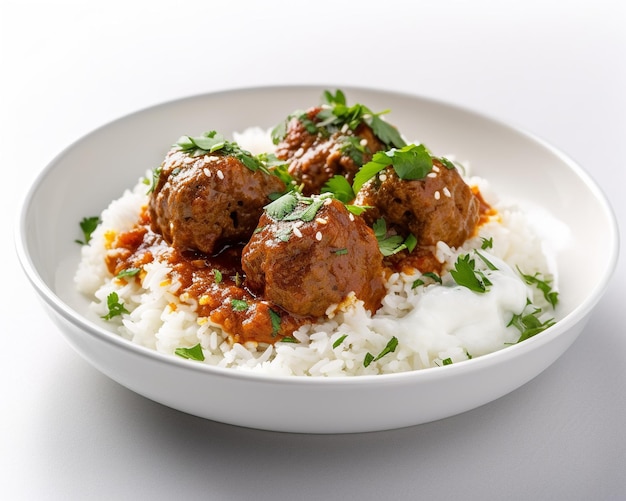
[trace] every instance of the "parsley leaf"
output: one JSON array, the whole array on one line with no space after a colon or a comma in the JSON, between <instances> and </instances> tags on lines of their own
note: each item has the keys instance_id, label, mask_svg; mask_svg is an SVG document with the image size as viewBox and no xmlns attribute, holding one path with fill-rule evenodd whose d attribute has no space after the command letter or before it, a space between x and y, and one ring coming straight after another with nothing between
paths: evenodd
<instances>
[{"instance_id":1,"label":"parsley leaf","mask_svg":"<svg viewBox=\"0 0 626 501\"><path fill-rule=\"evenodd\" d=\"M116 278L127 278L135 276L141 271L141 268L128 268L119 272L116 276Z\"/></svg>"},{"instance_id":2,"label":"parsley leaf","mask_svg":"<svg viewBox=\"0 0 626 501\"><path fill-rule=\"evenodd\" d=\"M216 269L213 269L212 272L213 272L215 284L219 284L222 282L223 278L223 276L220 270Z\"/></svg>"},{"instance_id":3,"label":"parsley leaf","mask_svg":"<svg viewBox=\"0 0 626 501\"><path fill-rule=\"evenodd\" d=\"M123 314L128 314L129 312L125 307L125 305L119 301L119 295L115 292L111 292L107 297L107 301L108 313L100 318L107 320L109 320L117 316L121 316Z\"/></svg>"},{"instance_id":4,"label":"parsley leaf","mask_svg":"<svg viewBox=\"0 0 626 501\"><path fill-rule=\"evenodd\" d=\"M373 356L371 353L367 352L365 356L363 364L366 368L373 362L377 361L386 355L395 351L397 347L398 343L398 339L394 335L389 341L382 351L376 356Z\"/></svg>"},{"instance_id":5,"label":"parsley leaf","mask_svg":"<svg viewBox=\"0 0 626 501\"><path fill-rule=\"evenodd\" d=\"M323 186L321 190L323 192L329 192L333 194L335 198L336 198L345 204L354 201L355 195L351 185L343 175L333 175Z\"/></svg>"},{"instance_id":6,"label":"parsley leaf","mask_svg":"<svg viewBox=\"0 0 626 501\"><path fill-rule=\"evenodd\" d=\"M518 271L526 282L527 284L532 285L536 287L542 292L545 299L554 309L558 303L558 292L553 290L551 284L551 280L545 279L541 279L539 273L532 275L522 273L518 266Z\"/></svg>"},{"instance_id":7,"label":"parsley leaf","mask_svg":"<svg viewBox=\"0 0 626 501\"><path fill-rule=\"evenodd\" d=\"M288 214L292 212L298 203L298 199L295 193L289 192L264 207L267 215L276 220L282 220Z\"/></svg>"},{"instance_id":8,"label":"parsley leaf","mask_svg":"<svg viewBox=\"0 0 626 501\"><path fill-rule=\"evenodd\" d=\"M281 319L280 315L276 312L270 308L269 313L270 319L272 327L272 336L276 336L279 333L281 325Z\"/></svg>"},{"instance_id":9,"label":"parsley leaf","mask_svg":"<svg viewBox=\"0 0 626 501\"><path fill-rule=\"evenodd\" d=\"M387 230L386 221L382 218L375 221L372 228L377 239L379 246L380 252L386 257L396 254L401 251L406 249L409 253L413 251L417 244L417 239L413 234L409 234L405 239L400 235L395 235L387 236Z\"/></svg>"},{"instance_id":10,"label":"parsley leaf","mask_svg":"<svg viewBox=\"0 0 626 501\"><path fill-rule=\"evenodd\" d=\"M484 250L488 249L493 248L493 237L490 237L489 239L482 237L481 240L481 249Z\"/></svg>"},{"instance_id":11,"label":"parsley leaf","mask_svg":"<svg viewBox=\"0 0 626 501\"><path fill-rule=\"evenodd\" d=\"M236 158L247 168L253 172L260 170L270 175L268 167L260 158L241 148L237 143L226 140L224 136L214 131L205 132L202 136L183 136L177 141L176 145L184 152L193 157L201 156L207 153L213 153L218 151Z\"/></svg>"},{"instance_id":12,"label":"parsley leaf","mask_svg":"<svg viewBox=\"0 0 626 501\"><path fill-rule=\"evenodd\" d=\"M432 158L424 145L409 144L399 149L393 148L387 151L379 151L374 154L371 161L363 165L355 175L352 188L356 194L365 183L383 169L391 165L400 179L405 180L415 180L422 179L432 170L433 162Z\"/></svg>"},{"instance_id":13,"label":"parsley leaf","mask_svg":"<svg viewBox=\"0 0 626 501\"><path fill-rule=\"evenodd\" d=\"M182 347L175 349L175 354L183 358L199 361L204 361L205 359L200 342L194 346L188 348Z\"/></svg>"},{"instance_id":14,"label":"parsley leaf","mask_svg":"<svg viewBox=\"0 0 626 501\"><path fill-rule=\"evenodd\" d=\"M341 345L342 342L346 339L347 335L348 334L343 334L337 339L335 341L332 346L333 350L334 349Z\"/></svg>"},{"instance_id":15,"label":"parsley leaf","mask_svg":"<svg viewBox=\"0 0 626 501\"><path fill-rule=\"evenodd\" d=\"M249 306L247 302L243 300L232 298L230 302L232 307L233 311L241 312L247 310Z\"/></svg>"},{"instance_id":16,"label":"parsley leaf","mask_svg":"<svg viewBox=\"0 0 626 501\"><path fill-rule=\"evenodd\" d=\"M520 331L521 335L517 342L518 343L530 338L541 332L551 326L555 324L555 320L551 318L542 322L539 317L542 310L539 308L535 308L531 313L522 313L514 315L508 325L516 327Z\"/></svg>"},{"instance_id":17,"label":"parsley leaf","mask_svg":"<svg viewBox=\"0 0 626 501\"><path fill-rule=\"evenodd\" d=\"M158 182L162 169L161 167L156 167L158 168L153 169L151 178L150 180L146 179L145 180L145 185L146 183L149 187L146 193L146 195L148 195L154 192L158 183Z\"/></svg>"},{"instance_id":18,"label":"parsley leaf","mask_svg":"<svg viewBox=\"0 0 626 501\"><path fill-rule=\"evenodd\" d=\"M475 261L469 254L465 254L458 257L455 263L455 268L450 271L451 276L458 285L463 286L475 292L483 293L487 291L487 287L492 284L482 274L475 269Z\"/></svg>"},{"instance_id":19,"label":"parsley leaf","mask_svg":"<svg viewBox=\"0 0 626 501\"><path fill-rule=\"evenodd\" d=\"M91 217L86 217L81 220L79 224L82 232L84 240L75 240L75 242L81 245L86 245L90 242L92 234L100 223L101 222L99 216L93 216Z\"/></svg>"}]
</instances>

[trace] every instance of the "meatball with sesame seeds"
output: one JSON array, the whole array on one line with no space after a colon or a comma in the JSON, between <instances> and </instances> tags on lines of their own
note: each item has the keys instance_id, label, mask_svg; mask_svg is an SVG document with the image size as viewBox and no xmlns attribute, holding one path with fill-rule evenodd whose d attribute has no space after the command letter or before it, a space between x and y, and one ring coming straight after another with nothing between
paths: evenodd
<instances>
[{"instance_id":1,"label":"meatball with sesame seeds","mask_svg":"<svg viewBox=\"0 0 626 501\"><path fill-rule=\"evenodd\" d=\"M269 203L271 194L284 192L284 182L269 172L262 164L251 155L213 132L197 138L186 137L169 151L157 174L149 205L152 231L160 233L171 246L183 249L191 249L210 254L220 251L223 246L247 241L254 230L265 205ZM208 148L212 143L217 143L216 147Z\"/></svg>"},{"instance_id":2,"label":"meatball with sesame seeds","mask_svg":"<svg viewBox=\"0 0 626 501\"><path fill-rule=\"evenodd\" d=\"M342 203L329 196L302 197L295 194L287 194L267 207L259 222L259 227L242 251L242 267L245 274L245 286L292 314L304 316L322 317L331 305L341 303L353 293L371 311L377 310L385 293L383 278L382 258L375 235L362 219L350 213Z\"/></svg>"},{"instance_id":3,"label":"meatball with sesame seeds","mask_svg":"<svg viewBox=\"0 0 626 501\"><path fill-rule=\"evenodd\" d=\"M331 131L316 125L321 121L318 117L323 108L317 107L308 110L304 115L291 117L288 123L286 133L276 147L276 156L289 164L289 173L302 187L302 192L307 195L319 193L326 182L335 175L342 175L351 183L360 166L371 159L373 153L382 149L384 145L374 134L369 126L362 122L354 131L347 127Z\"/></svg>"},{"instance_id":4,"label":"meatball with sesame seeds","mask_svg":"<svg viewBox=\"0 0 626 501\"><path fill-rule=\"evenodd\" d=\"M444 163L433 157L432 169L422 179L404 180L400 179L393 167L388 167L364 184L357 194L355 204L370 207L362 216L371 225L382 216L390 228L403 235L410 233L416 237L418 246L422 248L436 245L440 240L452 247L458 247L468 238L472 236L479 219L480 202L454 166L449 162Z\"/></svg>"}]
</instances>

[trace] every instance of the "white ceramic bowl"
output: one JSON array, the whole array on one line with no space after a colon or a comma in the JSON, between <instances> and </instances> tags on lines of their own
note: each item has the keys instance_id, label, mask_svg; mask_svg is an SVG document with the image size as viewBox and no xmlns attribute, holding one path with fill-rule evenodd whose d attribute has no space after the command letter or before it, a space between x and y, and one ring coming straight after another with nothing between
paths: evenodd
<instances>
[{"instance_id":1,"label":"white ceramic bowl","mask_svg":"<svg viewBox=\"0 0 626 501\"><path fill-rule=\"evenodd\" d=\"M471 162L473 173L485 178L502 195L526 199L552 213L569 227L571 242L557 255L560 293L560 319L555 325L531 339L498 352L461 363L409 373L341 378L269 377L207 366L139 347L86 320L87 300L74 292L73 277L79 258L79 246L74 243L80 218L98 213L149 169L158 166L170 145L180 136L215 129L227 135L253 125L272 127L293 111L318 103L324 87L293 86L245 89L196 96L156 106L119 119L87 135L65 150L44 169L25 199L18 226L17 249L24 270L43 301L48 313L78 353L109 377L141 395L181 411L217 421L269 430L317 433L361 432L396 428L423 423L461 413L501 397L532 379L554 362L576 339L603 293L617 261L618 238L616 220L604 196L587 174L569 158L536 138L477 113L446 104L409 95L356 88L343 88L350 103L362 102L374 110L390 109L389 120L409 137L423 142L437 155L455 154L458 160Z\"/></svg>"}]
</instances>

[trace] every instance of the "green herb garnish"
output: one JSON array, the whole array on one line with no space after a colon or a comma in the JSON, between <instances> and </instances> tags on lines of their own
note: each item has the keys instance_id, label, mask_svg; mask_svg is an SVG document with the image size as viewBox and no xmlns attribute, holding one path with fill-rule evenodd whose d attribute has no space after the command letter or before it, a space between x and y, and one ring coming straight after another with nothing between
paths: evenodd
<instances>
[{"instance_id":1,"label":"green herb garnish","mask_svg":"<svg viewBox=\"0 0 626 501\"><path fill-rule=\"evenodd\" d=\"M176 143L180 150L193 157L201 156L210 153L218 152L235 157L245 165L250 170L254 172L258 170L270 174L268 167L259 157L253 155L248 151L241 148L237 143L226 140L224 136L214 131L209 131L200 136L182 136Z\"/></svg>"},{"instance_id":2,"label":"green herb garnish","mask_svg":"<svg viewBox=\"0 0 626 501\"><path fill-rule=\"evenodd\" d=\"M455 268L450 271L451 276L458 285L463 286L475 292L482 293L486 292L491 283L480 270L476 270L475 261L469 254L465 254L458 257L455 263Z\"/></svg>"},{"instance_id":3,"label":"green herb garnish","mask_svg":"<svg viewBox=\"0 0 626 501\"><path fill-rule=\"evenodd\" d=\"M231 306L234 312L235 311L239 311L237 312L245 311L247 310L249 306L247 302L245 300L241 300L233 298L231 300Z\"/></svg>"},{"instance_id":4,"label":"green herb garnish","mask_svg":"<svg viewBox=\"0 0 626 501\"><path fill-rule=\"evenodd\" d=\"M272 327L272 336L276 336L279 333L281 325L281 318L279 314L274 311L275 310L270 309L269 312L270 319Z\"/></svg>"},{"instance_id":5,"label":"green herb garnish","mask_svg":"<svg viewBox=\"0 0 626 501\"><path fill-rule=\"evenodd\" d=\"M353 131L363 124L368 125L387 150L393 147L402 147L406 144L395 127L385 121L380 117L388 111L375 113L367 107L361 104L356 104L348 107L345 95L340 89L333 93L327 90L322 94L322 107L313 120L304 111L297 111L290 115L272 130L271 135L273 143L277 144L284 139L288 129L288 124L293 118L297 119L310 134L325 137L342 130L345 125ZM350 157L356 164L361 165L363 160L362 154L365 150L360 145L358 140L347 139L342 147L342 152Z\"/></svg>"},{"instance_id":6,"label":"green herb garnish","mask_svg":"<svg viewBox=\"0 0 626 501\"><path fill-rule=\"evenodd\" d=\"M291 191L265 206L265 211L268 216L277 221L298 221L309 222L314 219L326 200L334 196L330 193L325 193L310 197L306 197L297 192ZM279 240L287 241L292 231L292 227L287 227L280 231Z\"/></svg>"},{"instance_id":7,"label":"green herb garnish","mask_svg":"<svg viewBox=\"0 0 626 501\"><path fill-rule=\"evenodd\" d=\"M265 207L266 214L275 220L279 221L292 212L298 203L298 196L293 192L288 192Z\"/></svg>"},{"instance_id":8,"label":"green herb garnish","mask_svg":"<svg viewBox=\"0 0 626 501\"><path fill-rule=\"evenodd\" d=\"M344 334L337 339L336 339L332 346L333 349L337 348L346 338L348 334Z\"/></svg>"},{"instance_id":9,"label":"green herb garnish","mask_svg":"<svg viewBox=\"0 0 626 501\"><path fill-rule=\"evenodd\" d=\"M282 338L281 337L280 342L291 343L299 343L299 341L295 338L291 336L286 336Z\"/></svg>"},{"instance_id":10,"label":"green herb garnish","mask_svg":"<svg viewBox=\"0 0 626 501\"><path fill-rule=\"evenodd\" d=\"M398 339L394 335L390 340L385 347L377 356L373 356L371 353L367 352L364 359L363 365L367 368L371 363L376 361L380 359L386 355L395 351L397 347L398 343Z\"/></svg>"},{"instance_id":11,"label":"green herb garnish","mask_svg":"<svg viewBox=\"0 0 626 501\"><path fill-rule=\"evenodd\" d=\"M119 272L115 277L119 279L122 278L126 279L127 278L136 276L141 270L141 268L129 268Z\"/></svg>"},{"instance_id":12,"label":"green herb garnish","mask_svg":"<svg viewBox=\"0 0 626 501\"><path fill-rule=\"evenodd\" d=\"M153 169L151 179L144 178L144 184L148 185L149 187L145 195L149 195L155 191L162 169L161 167L156 167L158 168Z\"/></svg>"},{"instance_id":13,"label":"green herb garnish","mask_svg":"<svg viewBox=\"0 0 626 501\"><path fill-rule=\"evenodd\" d=\"M539 316L542 310L539 308L535 308L531 313L523 313L514 315L508 325L516 327L520 331L521 335L517 342L518 343L528 339L532 337L555 324L555 320L551 318L544 321L540 320Z\"/></svg>"},{"instance_id":14,"label":"green herb garnish","mask_svg":"<svg viewBox=\"0 0 626 501\"><path fill-rule=\"evenodd\" d=\"M382 218L375 221L372 228L378 241L380 251L385 257L393 255L405 249L409 252L412 252L417 244L417 238L412 234L410 234L405 238L400 235L395 235L387 236L387 230L386 221Z\"/></svg>"},{"instance_id":15,"label":"green herb garnish","mask_svg":"<svg viewBox=\"0 0 626 501\"><path fill-rule=\"evenodd\" d=\"M93 216L91 217L86 217L81 220L79 224L83 235L83 240L75 240L75 242L81 245L86 245L91 241L92 234L100 223L101 222L99 216Z\"/></svg>"},{"instance_id":16,"label":"green herb garnish","mask_svg":"<svg viewBox=\"0 0 626 501\"><path fill-rule=\"evenodd\" d=\"M387 151L380 151L375 153L371 161L363 165L356 174L352 186L354 193L357 193L366 182L388 166L392 166L399 178L403 180L415 180L422 179L432 170L433 162L432 158L424 145L409 144L399 149L393 148Z\"/></svg>"},{"instance_id":17,"label":"green herb garnish","mask_svg":"<svg viewBox=\"0 0 626 501\"><path fill-rule=\"evenodd\" d=\"M100 318L107 320L109 320L117 316L121 316L123 314L128 314L129 312L125 307L125 305L119 301L119 295L115 292L111 292L107 297L107 301L108 313Z\"/></svg>"},{"instance_id":18,"label":"green herb garnish","mask_svg":"<svg viewBox=\"0 0 626 501\"><path fill-rule=\"evenodd\" d=\"M437 274L433 272L427 272L423 274L422 273L422 277L427 277L434 281L435 283L442 284L442 280L440 276ZM421 278L419 278L414 281L412 285L412 289L425 284L427 282Z\"/></svg>"},{"instance_id":19,"label":"green herb garnish","mask_svg":"<svg viewBox=\"0 0 626 501\"><path fill-rule=\"evenodd\" d=\"M354 200L355 194L350 184L344 176L340 175L333 175L323 186L321 190L323 192L329 192L333 194L335 198L346 204Z\"/></svg>"},{"instance_id":20,"label":"green herb garnish","mask_svg":"<svg viewBox=\"0 0 626 501\"><path fill-rule=\"evenodd\" d=\"M551 280L547 279L541 279L539 273L532 275L522 273L518 266L518 271L521 275L527 284L532 285L536 287L542 292L545 299L554 309L558 303L558 292L554 291L551 286Z\"/></svg>"},{"instance_id":21,"label":"green herb garnish","mask_svg":"<svg viewBox=\"0 0 626 501\"><path fill-rule=\"evenodd\" d=\"M491 237L488 239L483 237L482 239L481 237L481 249L484 250L490 249L493 248L493 238Z\"/></svg>"},{"instance_id":22,"label":"green herb garnish","mask_svg":"<svg viewBox=\"0 0 626 501\"><path fill-rule=\"evenodd\" d=\"M205 359L200 342L194 346L188 348L182 347L175 349L174 353L180 357L197 361L204 361Z\"/></svg>"},{"instance_id":23,"label":"green herb garnish","mask_svg":"<svg viewBox=\"0 0 626 501\"><path fill-rule=\"evenodd\" d=\"M222 282L223 278L223 276L220 270L216 269L213 269L213 273L215 284L219 284Z\"/></svg>"}]
</instances>

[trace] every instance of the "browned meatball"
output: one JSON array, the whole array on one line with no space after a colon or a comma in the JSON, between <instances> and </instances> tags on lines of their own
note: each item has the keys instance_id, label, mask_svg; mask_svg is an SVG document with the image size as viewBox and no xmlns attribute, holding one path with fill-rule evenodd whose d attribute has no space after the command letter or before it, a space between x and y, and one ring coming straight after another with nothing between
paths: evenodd
<instances>
[{"instance_id":1,"label":"browned meatball","mask_svg":"<svg viewBox=\"0 0 626 501\"><path fill-rule=\"evenodd\" d=\"M159 177L151 197L149 207L152 229L161 234L173 247L193 249L208 254L219 251L223 245L246 241L255 229L264 207L269 201L268 194L284 192L285 185L278 177L259 170L250 170L237 157L218 152L195 155L186 153L175 147L167 155L161 167Z\"/></svg>"},{"instance_id":2,"label":"browned meatball","mask_svg":"<svg viewBox=\"0 0 626 501\"><path fill-rule=\"evenodd\" d=\"M323 108L316 107L308 109L304 117L296 116L289 120L286 133L277 145L275 154L278 158L289 163L289 172L299 184L303 185L302 192L306 195L320 193L323 186L333 175L342 175L351 183L360 166L369 161L374 153L383 149L385 145L379 140L368 125L362 121L353 131L347 125L335 131L322 127L318 128L312 125L320 122L318 115Z\"/></svg>"},{"instance_id":3,"label":"browned meatball","mask_svg":"<svg viewBox=\"0 0 626 501\"><path fill-rule=\"evenodd\" d=\"M453 247L458 247L473 233L479 218L480 202L455 168L447 167L437 159L433 159L433 168L424 178L415 180L401 180L391 165L366 183L357 194L355 204L372 207L362 215L369 225L382 217L387 223L388 227L403 235L411 233L415 236L419 247L433 246L440 240Z\"/></svg>"},{"instance_id":4,"label":"browned meatball","mask_svg":"<svg viewBox=\"0 0 626 501\"><path fill-rule=\"evenodd\" d=\"M360 218L350 214L342 203L332 198L326 198L313 217L297 217L299 212L313 206L299 202L289 214L270 215L265 211L259 222L259 227L242 252L242 267L246 276L245 283L249 288L290 313L305 316L322 317L330 305L342 302L353 291L371 312L379 307L385 292L383 280L382 258L374 232ZM319 197L313 197L314 203L320 203Z\"/></svg>"}]
</instances>

